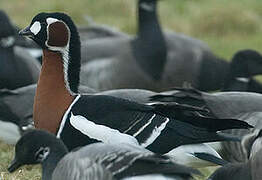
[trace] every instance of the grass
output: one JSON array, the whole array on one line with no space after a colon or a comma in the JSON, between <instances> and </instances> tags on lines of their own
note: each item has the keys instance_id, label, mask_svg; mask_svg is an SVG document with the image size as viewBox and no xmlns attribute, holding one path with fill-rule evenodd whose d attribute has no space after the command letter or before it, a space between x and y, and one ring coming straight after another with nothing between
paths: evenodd
<instances>
[{"instance_id":1,"label":"grass","mask_svg":"<svg viewBox=\"0 0 262 180\"><path fill-rule=\"evenodd\" d=\"M254 49L260 51L262 50L262 38L260 38L262 33L262 25L261 21L262 15L262 0L169 0L165 0L159 2L159 10L160 18L163 28L182 33L200 39L207 43L214 52L218 55L229 60L235 52L241 49ZM136 0L73 0L75 1L63 0L0 0L0 7L6 11L10 16L14 23L22 27L27 26L30 22L33 16L42 11L62 11L68 13L74 20L78 24L83 25L87 25L84 16L87 15L91 16L95 22L106 24L116 27L125 32L134 34L136 30ZM27 179L34 180L39 180L41 174L39 168L30 166L22 169L14 174L10 175L7 173L6 169L13 155L13 147L0 143L0 156L1 160L0 165L0 179L21 180ZM207 176L214 168L210 169L202 169L201 171Z\"/></svg>"}]
</instances>

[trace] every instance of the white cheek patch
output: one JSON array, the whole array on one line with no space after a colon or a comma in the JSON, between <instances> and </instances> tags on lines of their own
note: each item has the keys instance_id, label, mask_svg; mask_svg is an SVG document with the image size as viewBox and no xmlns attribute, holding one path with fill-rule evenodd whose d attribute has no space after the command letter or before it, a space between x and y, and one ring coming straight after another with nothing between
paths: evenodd
<instances>
[{"instance_id":1,"label":"white cheek patch","mask_svg":"<svg viewBox=\"0 0 262 180\"><path fill-rule=\"evenodd\" d=\"M60 20L56 19L57 18L50 18L52 17L48 18L47 17L46 21L48 25L49 25Z\"/></svg>"},{"instance_id":2,"label":"white cheek patch","mask_svg":"<svg viewBox=\"0 0 262 180\"><path fill-rule=\"evenodd\" d=\"M35 35L37 35L41 29L41 25L40 22L37 21L35 22L34 23L30 28L30 31Z\"/></svg>"}]
</instances>

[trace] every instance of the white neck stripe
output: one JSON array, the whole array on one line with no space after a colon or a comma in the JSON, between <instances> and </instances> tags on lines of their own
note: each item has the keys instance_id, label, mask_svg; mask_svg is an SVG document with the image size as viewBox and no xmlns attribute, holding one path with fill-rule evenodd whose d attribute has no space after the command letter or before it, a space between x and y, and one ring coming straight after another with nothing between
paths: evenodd
<instances>
[{"instance_id":1,"label":"white neck stripe","mask_svg":"<svg viewBox=\"0 0 262 180\"><path fill-rule=\"evenodd\" d=\"M69 107L65 113L61 122L60 125L59 129L56 136L58 138L60 138L61 134L65 124L67 118L69 113L71 110L74 104L78 101L81 96L80 93L74 100Z\"/></svg>"}]
</instances>

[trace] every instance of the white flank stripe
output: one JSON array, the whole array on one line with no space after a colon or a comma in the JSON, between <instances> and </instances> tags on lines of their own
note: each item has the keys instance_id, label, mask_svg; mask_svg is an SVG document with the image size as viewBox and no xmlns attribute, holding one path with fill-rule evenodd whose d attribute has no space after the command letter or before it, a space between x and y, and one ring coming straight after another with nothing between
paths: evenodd
<instances>
[{"instance_id":1,"label":"white flank stripe","mask_svg":"<svg viewBox=\"0 0 262 180\"><path fill-rule=\"evenodd\" d=\"M60 122L60 126L57 134L57 138L60 138L61 133L63 129L67 118L69 113L72 108L72 107L78 100L81 96L82 95L78 95L74 100L67 110L64 115L61 124Z\"/></svg>"},{"instance_id":2,"label":"white flank stripe","mask_svg":"<svg viewBox=\"0 0 262 180\"><path fill-rule=\"evenodd\" d=\"M166 118L166 121L162 123L159 127L155 127L153 130L151 135L150 136L145 142L141 144L141 146L146 147L153 143L160 134L161 134L162 130L164 130L166 126L169 121L169 118Z\"/></svg>"},{"instance_id":3,"label":"white flank stripe","mask_svg":"<svg viewBox=\"0 0 262 180\"><path fill-rule=\"evenodd\" d=\"M110 128L106 126L102 125L95 124L94 122L90 121L84 117L80 115L78 115L74 116L72 112L71 114L70 121L71 125L82 133L89 137L105 143L112 144L127 143L137 145L139 145L138 141L132 136L122 133L115 129Z\"/></svg>"},{"instance_id":4,"label":"white flank stripe","mask_svg":"<svg viewBox=\"0 0 262 180\"><path fill-rule=\"evenodd\" d=\"M155 119L156 114L153 114L153 115L145 125L143 126L135 133L132 135L135 137L139 134L150 124L151 124L151 123L153 119L154 117Z\"/></svg>"}]
</instances>

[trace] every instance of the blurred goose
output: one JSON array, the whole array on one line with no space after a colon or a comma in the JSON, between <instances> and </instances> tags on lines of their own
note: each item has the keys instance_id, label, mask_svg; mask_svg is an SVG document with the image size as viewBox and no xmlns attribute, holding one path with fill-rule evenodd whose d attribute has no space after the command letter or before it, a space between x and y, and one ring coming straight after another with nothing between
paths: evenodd
<instances>
[{"instance_id":1,"label":"blurred goose","mask_svg":"<svg viewBox=\"0 0 262 180\"><path fill-rule=\"evenodd\" d=\"M245 152L248 158L247 160L240 163L229 163L215 171L209 178L208 180L221 180L219 179L228 180L260 180L262 176L262 145L261 130L256 129L253 133L247 135L243 140L242 144L245 145L249 146L249 152Z\"/></svg>"},{"instance_id":2,"label":"blurred goose","mask_svg":"<svg viewBox=\"0 0 262 180\"><path fill-rule=\"evenodd\" d=\"M262 95L257 93L241 92L230 92L210 93L206 93L193 89L181 89L176 92L170 92L170 94L157 95L150 98L155 101L184 103L184 104L196 106L209 109L209 113L204 113L204 115L219 118L236 118L249 123L250 124L259 129L262 127L261 121L262 113ZM215 149L222 157L228 161L233 162L245 162L248 157L242 152L247 151L251 149L246 147L238 143L229 142L231 143L206 143L211 147ZM240 137L250 133L250 131L240 130L229 130L231 131L226 131L227 133L234 134Z\"/></svg>"},{"instance_id":3,"label":"blurred goose","mask_svg":"<svg viewBox=\"0 0 262 180\"><path fill-rule=\"evenodd\" d=\"M14 46L15 38L15 31L7 15L2 11L0 11L0 23L1 27L0 32L0 89L5 88L9 89L13 89L31 84L36 83L39 75L40 70L40 66L34 58L20 48Z\"/></svg>"},{"instance_id":4,"label":"blurred goose","mask_svg":"<svg viewBox=\"0 0 262 180\"><path fill-rule=\"evenodd\" d=\"M129 35L124 33L113 27L103 24L99 24L93 21L93 19L89 16L86 15L84 18L87 20L88 24L88 26L87 27L81 26L78 27L78 31L80 36L81 43L95 39L106 38L110 37L111 38L119 38L117 37L128 38L129 36Z\"/></svg>"},{"instance_id":5,"label":"blurred goose","mask_svg":"<svg viewBox=\"0 0 262 180\"><path fill-rule=\"evenodd\" d=\"M256 51L252 50L244 50L237 52L234 56L231 63L230 64L230 68L229 73L226 78L225 83L223 90L226 91L242 91L253 92L262 93L262 85L254 79L253 80L253 76L259 75L262 74L262 58L261 54Z\"/></svg>"},{"instance_id":6,"label":"blurred goose","mask_svg":"<svg viewBox=\"0 0 262 180\"><path fill-rule=\"evenodd\" d=\"M235 138L229 137L223 134L217 133L217 131L234 128L247 128L252 127L246 123L232 119L218 119L194 115L194 111L204 111L203 109L190 106L186 106L175 103L166 104L162 103L142 104L127 100L110 96L102 95L82 95L78 94L80 62L80 42L76 27L70 17L62 13L40 13L34 17L30 25L19 33L31 38L43 48L43 63L40 78L38 82L34 105L33 117L36 128L44 129L55 134L64 141L69 150L71 150L76 147L100 141L108 143L117 142L122 142L135 144L139 144L154 152L165 154L180 145L205 142L227 140L234 140Z\"/></svg>"},{"instance_id":7,"label":"blurred goose","mask_svg":"<svg viewBox=\"0 0 262 180\"><path fill-rule=\"evenodd\" d=\"M36 130L27 133L17 142L15 149L15 157L8 168L9 172L13 172L21 166L27 164L34 164L41 163L43 169L42 174L42 180L56 180L60 179L69 180L84 180L82 179L91 180L105 180L116 179L133 180L131 179L144 180L149 179L182 180L191 179L193 174L200 174L197 170L178 165L173 162L165 156L158 155L151 152L140 147L127 144L117 143L113 145L107 145L103 143L97 143L83 147L73 152L68 153L68 151L66 147L60 139L58 139L53 135L44 131Z\"/></svg>"},{"instance_id":8,"label":"blurred goose","mask_svg":"<svg viewBox=\"0 0 262 180\"><path fill-rule=\"evenodd\" d=\"M228 63L214 56L206 44L200 41L180 34L168 32L163 33L159 24L157 13L157 0L138 0L138 32L136 37L128 38L103 38L87 42L82 44L82 63L87 62L85 66L82 66L81 81L84 84L98 90L104 90L120 88L135 88L148 89L156 91L162 91L172 87L181 85L185 82L190 82L193 86L203 90L214 90L218 89L222 86L224 79L229 67Z\"/></svg>"},{"instance_id":9,"label":"blurred goose","mask_svg":"<svg viewBox=\"0 0 262 180\"><path fill-rule=\"evenodd\" d=\"M209 93L203 92L193 88L173 88L178 91L172 91L159 94L151 97L151 101L168 102L176 102L208 109L210 111L204 115L212 116L218 118L232 118L242 113L261 112L262 110L262 95L258 93L246 92L227 92Z\"/></svg>"}]
</instances>

